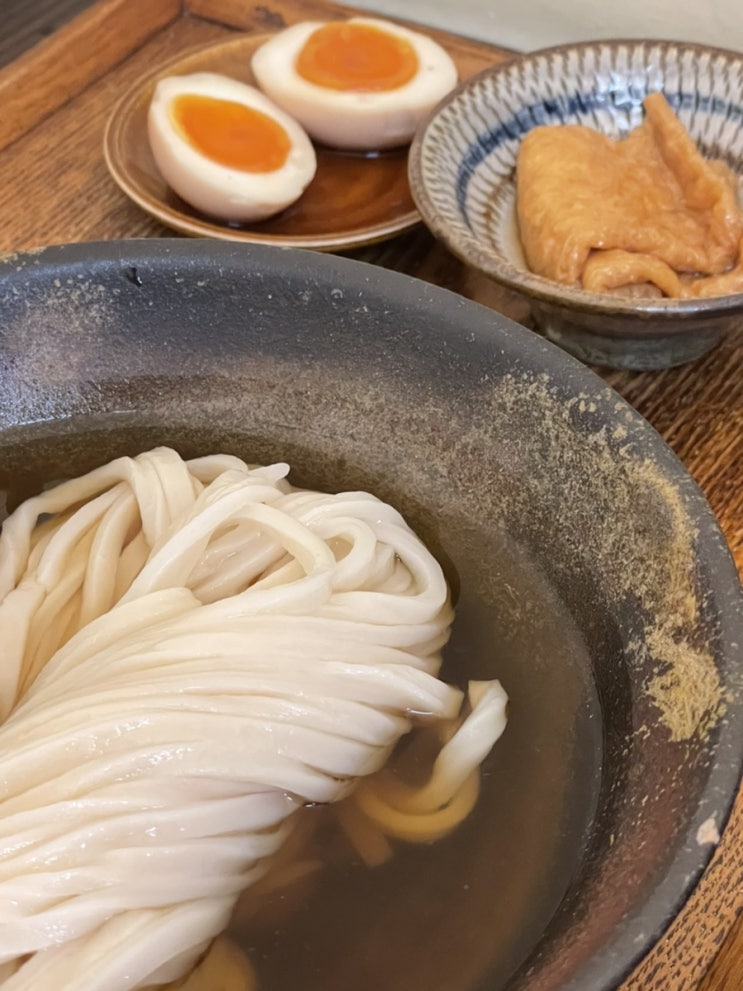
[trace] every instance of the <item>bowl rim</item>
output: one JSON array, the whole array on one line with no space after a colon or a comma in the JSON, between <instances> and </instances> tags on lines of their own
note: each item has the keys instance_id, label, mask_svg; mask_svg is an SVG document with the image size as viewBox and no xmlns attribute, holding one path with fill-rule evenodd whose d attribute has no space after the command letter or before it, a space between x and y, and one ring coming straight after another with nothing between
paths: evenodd
<instances>
[{"instance_id":1,"label":"bowl rim","mask_svg":"<svg viewBox=\"0 0 743 991\"><path fill-rule=\"evenodd\" d=\"M630 316L664 322L663 334L682 334L686 332L685 320L713 319L743 311L743 292L699 299L678 299L666 298L643 300L628 299L606 293L600 294L561 284L529 271L522 272L509 262L501 262L473 236L459 230L454 231L441 215L431 196L424 175L425 146L431 128L444 110L458 102L464 94L476 89L481 81L506 74L516 65L529 63L537 59L603 47L615 50L624 46L677 49L724 59L743 68L743 52L691 42L640 38L611 38L565 43L511 55L463 80L439 101L419 126L411 143L408 159L408 178L413 199L426 226L461 261L478 269L498 283L533 300L572 312L613 316ZM611 333L632 335L635 331L619 324Z\"/></svg>"}]
</instances>

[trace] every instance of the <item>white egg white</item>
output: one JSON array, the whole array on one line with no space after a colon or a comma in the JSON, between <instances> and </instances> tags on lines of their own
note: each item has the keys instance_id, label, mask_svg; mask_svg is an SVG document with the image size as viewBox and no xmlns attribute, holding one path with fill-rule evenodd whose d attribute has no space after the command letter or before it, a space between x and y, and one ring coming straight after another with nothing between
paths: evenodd
<instances>
[{"instance_id":1,"label":"white egg white","mask_svg":"<svg viewBox=\"0 0 743 991\"><path fill-rule=\"evenodd\" d=\"M390 90L371 92L337 90L317 85L305 79L297 72L296 61L304 45L316 29L323 26L323 22L302 22L280 32L261 46L253 55L251 68L259 86L274 102L297 120L312 138L332 147L353 150L374 150L404 145L411 140L419 124L442 98L454 88L458 79L456 67L448 53L430 38L383 20L358 17L348 22L377 28L407 41L414 49L419 63L417 72L409 82Z\"/></svg>"},{"instance_id":2,"label":"white egg white","mask_svg":"<svg viewBox=\"0 0 743 991\"><path fill-rule=\"evenodd\" d=\"M212 73L195 73L190 75L167 77L157 83L148 112L148 135L155 162L165 181L184 200L205 214L228 221L258 221L278 213L297 200L314 177L316 169L316 155L310 139L300 125L257 89L233 79ZM280 168L269 172L247 172L222 165L203 154L190 143L173 121L169 107L176 97L191 94L239 103L272 117L287 133L291 146L286 160Z\"/></svg>"}]
</instances>

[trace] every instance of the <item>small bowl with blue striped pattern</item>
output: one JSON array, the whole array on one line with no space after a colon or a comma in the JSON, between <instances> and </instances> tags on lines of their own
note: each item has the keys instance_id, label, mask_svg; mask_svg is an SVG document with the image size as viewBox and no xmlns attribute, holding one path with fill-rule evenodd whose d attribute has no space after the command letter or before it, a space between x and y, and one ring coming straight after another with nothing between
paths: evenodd
<instances>
[{"instance_id":1,"label":"small bowl with blue striped pattern","mask_svg":"<svg viewBox=\"0 0 743 991\"><path fill-rule=\"evenodd\" d=\"M651 369L687 363L707 352L727 333L743 326L743 293L703 299L675 299L590 293L531 273L520 246L516 213L515 169L520 140L537 125L583 124L619 139L642 122L644 97L661 90L706 157L722 159L743 177L743 54L691 44L655 41L608 41L560 46L516 57L471 77L444 99L418 131L410 150L409 177L413 197L426 225L460 259L528 299L536 326L546 336L588 363L618 368Z\"/></svg>"}]
</instances>

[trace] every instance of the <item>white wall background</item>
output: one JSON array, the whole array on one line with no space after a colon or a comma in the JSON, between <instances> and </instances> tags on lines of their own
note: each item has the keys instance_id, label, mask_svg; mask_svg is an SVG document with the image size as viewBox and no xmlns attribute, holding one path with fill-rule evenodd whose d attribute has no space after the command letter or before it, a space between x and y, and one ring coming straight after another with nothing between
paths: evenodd
<instances>
[{"instance_id":1,"label":"white wall background","mask_svg":"<svg viewBox=\"0 0 743 991\"><path fill-rule=\"evenodd\" d=\"M354 6L440 28L519 50L528 50L566 42L607 38L648 38L698 42L743 51L743 0L346 0Z\"/></svg>"}]
</instances>

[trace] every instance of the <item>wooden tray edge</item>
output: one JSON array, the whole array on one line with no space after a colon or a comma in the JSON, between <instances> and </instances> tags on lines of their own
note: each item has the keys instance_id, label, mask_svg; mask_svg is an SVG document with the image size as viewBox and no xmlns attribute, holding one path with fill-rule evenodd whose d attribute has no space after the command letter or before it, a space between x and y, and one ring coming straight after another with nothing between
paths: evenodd
<instances>
[{"instance_id":1,"label":"wooden tray edge","mask_svg":"<svg viewBox=\"0 0 743 991\"><path fill-rule=\"evenodd\" d=\"M0 106L4 107L0 121L0 150L6 147L104 74L133 51L155 32L173 21L180 15L182 8L180 0L100 0L58 30L0 70Z\"/></svg>"}]
</instances>

